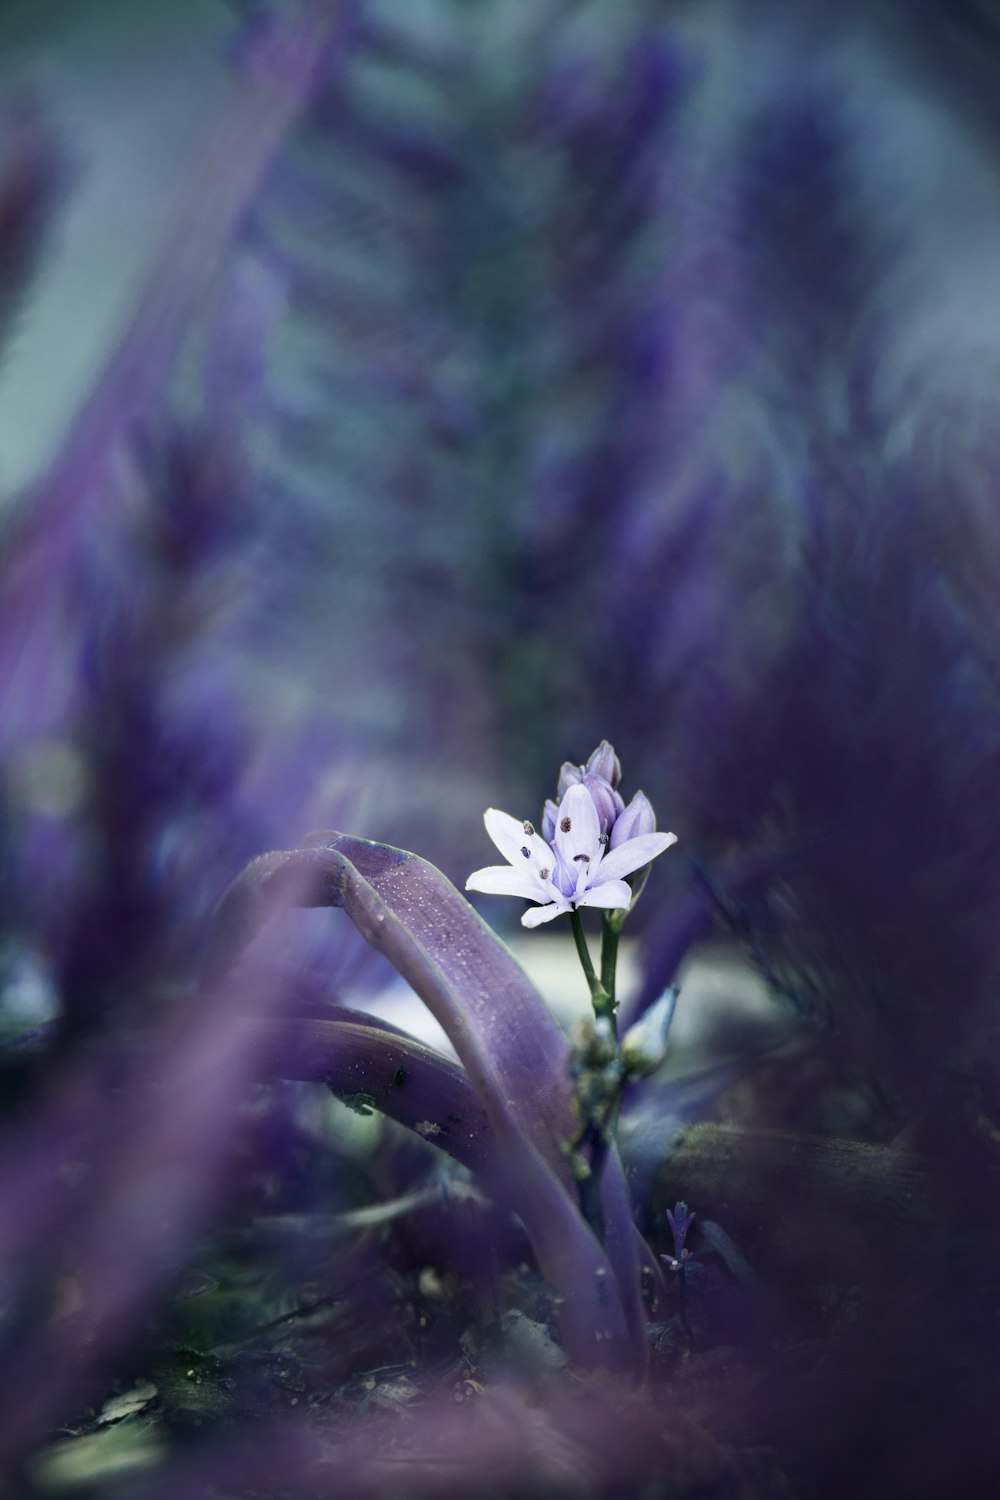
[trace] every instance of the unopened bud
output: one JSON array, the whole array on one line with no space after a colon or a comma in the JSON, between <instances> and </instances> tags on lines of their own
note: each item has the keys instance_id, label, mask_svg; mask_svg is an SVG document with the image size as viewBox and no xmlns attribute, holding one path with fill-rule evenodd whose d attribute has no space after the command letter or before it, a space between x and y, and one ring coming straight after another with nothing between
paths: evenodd
<instances>
[{"instance_id":1,"label":"unopened bud","mask_svg":"<svg viewBox=\"0 0 1000 1500\"><path fill-rule=\"evenodd\" d=\"M621 1046L622 1060L630 1076L636 1078L646 1076L659 1068L666 1058L669 1032L675 1009L679 990L675 987L669 987L664 993L625 1034Z\"/></svg>"},{"instance_id":2,"label":"unopened bud","mask_svg":"<svg viewBox=\"0 0 1000 1500\"><path fill-rule=\"evenodd\" d=\"M611 847L615 848L630 839L653 833L656 827L654 810L645 795L640 790L634 796L615 821L611 831Z\"/></svg>"},{"instance_id":3,"label":"unopened bud","mask_svg":"<svg viewBox=\"0 0 1000 1500\"><path fill-rule=\"evenodd\" d=\"M558 805L553 799L547 799L543 807L542 836L550 845L554 841L558 811Z\"/></svg>"},{"instance_id":4,"label":"unopened bud","mask_svg":"<svg viewBox=\"0 0 1000 1500\"><path fill-rule=\"evenodd\" d=\"M582 767L567 761L561 765L557 788L557 799L560 803L571 786L578 784L583 780L584 772Z\"/></svg>"},{"instance_id":5,"label":"unopened bud","mask_svg":"<svg viewBox=\"0 0 1000 1500\"><path fill-rule=\"evenodd\" d=\"M606 780L594 773L589 772L583 776L583 785L589 792L599 817L601 834L606 834L612 829L624 808L623 800L618 792L614 790Z\"/></svg>"},{"instance_id":6,"label":"unopened bud","mask_svg":"<svg viewBox=\"0 0 1000 1500\"><path fill-rule=\"evenodd\" d=\"M611 745L605 738L591 754L585 766L585 771L600 777L613 788L617 788L621 780L622 770L620 760Z\"/></svg>"}]
</instances>

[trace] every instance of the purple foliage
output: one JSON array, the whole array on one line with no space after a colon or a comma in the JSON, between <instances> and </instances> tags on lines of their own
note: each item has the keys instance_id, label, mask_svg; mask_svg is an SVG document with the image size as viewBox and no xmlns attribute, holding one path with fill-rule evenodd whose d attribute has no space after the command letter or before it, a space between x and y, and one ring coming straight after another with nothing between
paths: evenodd
<instances>
[{"instance_id":1,"label":"purple foliage","mask_svg":"<svg viewBox=\"0 0 1000 1500\"><path fill-rule=\"evenodd\" d=\"M0 305L0 338L7 339L19 306L37 266L54 205L67 176L58 147L51 136L37 103L26 97L13 106L8 104L0 121Z\"/></svg>"},{"instance_id":2,"label":"purple foliage","mask_svg":"<svg viewBox=\"0 0 1000 1500\"><path fill-rule=\"evenodd\" d=\"M620 1163L614 1156L602 1176L601 1191L607 1230L605 1245L596 1244L580 1214L565 1145L574 1132L568 1043L509 954L438 871L406 852L336 834L312 836L308 849L259 857L237 882L219 910L220 961L256 914L278 899L284 904L342 906L366 939L391 960L446 1030L487 1118L496 1159L503 1162L503 1177L491 1184L515 1208L527 1230L544 1273L563 1300L563 1331L568 1347L582 1364L641 1369L644 1356L635 1241ZM449 1127L437 1124L435 1140Z\"/></svg>"},{"instance_id":3,"label":"purple foliage","mask_svg":"<svg viewBox=\"0 0 1000 1500\"><path fill-rule=\"evenodd\" d=\"M856 110L813 68L751 88L723 172L694 166L699 69L645 6L541 7L528 25L505 0L378 20L363 4L250 5L230 84L128 326L47 470L5 528L0 599L0 1019L0 1467L5 1485L42 1488L57 1434L101 1430L103 1401L154 1371L165 1443L150 1471L110 1482L120 1495L406 1493L713 1494L942 1492L961 1446L972 1494L995 1490L997 1065L1000 713L996 652L995 415L987 398L968 447L933 442L963 416L904 378L889 295L904 236L875 212ZM566 1148L576 1129L566 1040L517 965L441 874L471 867L485 803L537 795L559 755L608 731L679 830L688 857L644 901L642 1013L702 941L724 928L797 1014L787 1047L732 1046L677 1084L664 1074L624 1114L645 1133L630 1162L609 1153L599 1213L584 1216ZM65 183L56 136L32 104L0 125L0 335L31 287ZM274 907L339 906L444 1024L458 1062L340 1001L382 974L342 917L292 911L258 933ZM993 130L996 18L969 0L950 22L927 0L909 46L926 79L937 42L979 93L978 133ZM562 780L586 786L613 846L653 826L645 798L624 809L607 743ZM350 826L425 851L434 863L349 834L304 836L310 826ZM722 1121L706 1165L692 1117L709 1100ZM357 1114L366 1143L330 1121L331 1093ZM774 7L762 7L755 42L776 35ZM637 1390L652 1336L653 1386Z\"/></svg>"}]
</instances>

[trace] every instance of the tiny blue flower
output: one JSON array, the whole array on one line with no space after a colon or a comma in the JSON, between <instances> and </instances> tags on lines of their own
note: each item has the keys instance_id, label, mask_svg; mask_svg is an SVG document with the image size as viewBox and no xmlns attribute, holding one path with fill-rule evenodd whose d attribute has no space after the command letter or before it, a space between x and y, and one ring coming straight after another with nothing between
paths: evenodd
<instances>
[{"instance_id":1,"label":"tiny blue flower","mask_svg":"<svg viewBox=\"0 0 1000 1500\"><path fill-rule=\"evenodd\" d=\"M687 1234L696 1217L695 1213L689 1212L687 1204L681 1201L676 1203L673 1211L667 1210L666 1216L670 1227L673 1240L675 1257L679 1260L687 1259L690 1255L690 1251L685 1251L685 1242Z\"/></svg>"}]
</instances>

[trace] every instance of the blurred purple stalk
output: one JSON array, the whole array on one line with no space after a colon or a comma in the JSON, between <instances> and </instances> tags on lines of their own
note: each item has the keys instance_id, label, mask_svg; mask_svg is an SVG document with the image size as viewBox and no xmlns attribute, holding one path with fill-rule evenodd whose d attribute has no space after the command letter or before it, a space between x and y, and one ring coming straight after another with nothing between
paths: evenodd
<instances>
[{"instance_id":1,"label":"blurred purple stalk","mask_svg":"<svg viewBox=\"0 0 1000 1500\"><path fill-rule=\"evenodd\" d=\"M0 1468L5 1472L85 1399L104 1362L142 1331L142 1315L161 1287L167 1286L191 1240L225 1198L226 1170L233 1148L240 1107L260 1069L259 1055L268 1040L258 1021L243 1014L248 1004L273 1015L285 997L275 989L251 994L244 982L237 988L189 998L140 1052L85 1051L51 1080L34 1116L21 1132L9 1132L0 1164L0 1203L18 1206L0 1225L0 1277L7 1311L0 1327Z\"/></svg>"},{"instance_id":2,"label":"blurred purple stalk","mask_svg":"<svg viewBox=\"0 0 1000 1500\"><path fill-rule=\"evenodd\" d=\"M25 499L6 540L7 572L0 614L0 706L5 739L15 738L21 728L16 703L16 685L23 683L30 698L53 653L52 642L73 602L71 592L87 530L97 535L117 492L114 467L137 422L163 392L184 338L288 131L308 105L320 80L325 81L346 53L358 0L311 0L283 30L261 31L246 52L231 91L165 232L163 245L139 297L135 314L50 468Z\"/></svg>"}]
</instances>

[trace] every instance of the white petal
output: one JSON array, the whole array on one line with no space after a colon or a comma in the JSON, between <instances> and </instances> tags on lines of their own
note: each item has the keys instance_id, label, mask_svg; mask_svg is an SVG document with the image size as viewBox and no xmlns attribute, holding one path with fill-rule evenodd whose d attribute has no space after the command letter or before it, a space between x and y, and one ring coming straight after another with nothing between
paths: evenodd
<instances>
[{"instance_id":1,"label":"white petal","mask_svg":"<svg viewBox=\"0 0 1000 1500\"><path fill-rule=\"evenodd\" d=\"M594 860L600 852L600 823L596 807L588 790L580 784L569 787L560 804L557 815L554 842L566 865L571 869L579 870L583 862L578 856L585 856L589 860Z\"/></svg>"},{"instance_id":2,"label":"white petal","mask_svg":"<svg viewBox=\"0 0 1000 1500\"><path fill-rule=\"evenodd\" d=\"M484 823L489 836L503 856L512 864L528 863L519 852L525 841L523 823L510 815L494 808L488 808L484 815Z\"/></svg>"},{"instance_id":3,"label":"white petal","mask_svg":"<svg viewBox=\"0 0 1000 1500\"><path fill-rule=\"evenodd\" d=\"M518 896L534 900L547 900L548 896L547 890L528 866L521 870L507 865L483 868L474 872L467 878L465 889L490 894Z\"/></svg>"},{"instance_id":4,"label":"white petal","mask_svg":"<svg viewBox=\"0 0 1000 1500\"><path fill-rule=\"evenodd\" d=\"M631 889L624 880L611 880L598 884L574 898L576 906L584 906L627 909L630 905L632 897Z\"/></svg>"},{"instance_id":5,"label":"white petal","mask_svg":"<svg viewBox=\"0 0 1000 1500\"><path fill-rule=\"evenodd\" d=\"M484 815L484 822L488 833L498 849L514 867L528 866L530 861L538 868L550 867L553 863L549 846L537 833L527 833L524 822L491 807Z\"/></svg>"},{"instance_id":6,"label":"white petal","mask_svg":"<svg viewBox=\"0 0 1000 1500\"><path fill-rule=\"evenodd\" d=\"M521 920L523 926L533 928L552 920L570 909L568 904L562 905L552 903L548 905L533 907L523 913Z\"/></svg>"},{"instance_id":7,"label":"white petal","mask_svg":"<svg viewBox=\"0 0 1000 1500\"><path fill-rule=\"evenodd\" d=\"M643 867L677 841L676 834L660 832L640 836L626 841L606 854L596 872L601 880L621 878Z\"/></svg>"}]
</instances>

